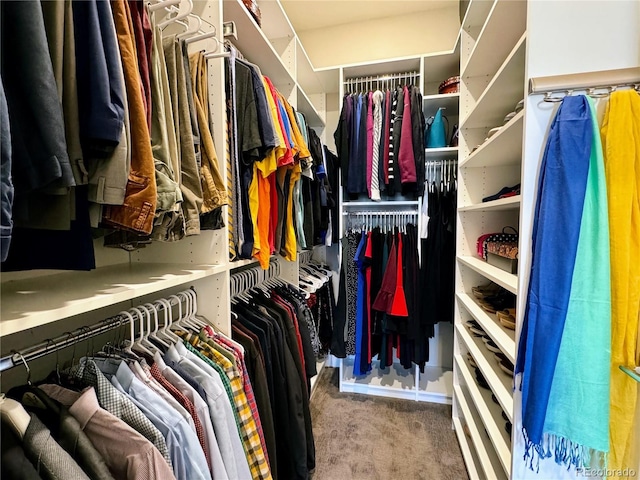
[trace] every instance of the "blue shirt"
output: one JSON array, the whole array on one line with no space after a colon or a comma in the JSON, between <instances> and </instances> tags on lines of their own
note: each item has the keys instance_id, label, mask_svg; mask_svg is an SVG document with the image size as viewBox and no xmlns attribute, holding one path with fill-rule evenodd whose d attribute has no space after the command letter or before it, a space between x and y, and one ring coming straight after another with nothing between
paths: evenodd
<instances>
[{"instance_id":1,"label":"blue shirt","mask_svg":"<svg viewBox=\"0 0 640 480\"><path fill-rule=\"evenodd\" d=\"M126 363L122 360L106 359L95 359L97 366L111 381L114 386L127 395L164 436L172 461L174 474L177 480L212 480L205 456L196 434L190 427L184 418L162 399L159 395L137 378Z\"/></svg>"},{"instance_id":2,"label":"blue shirt","mask_svg":"<svg viewBox=\"0 0 640 480\"><path fill-rule=\"evenodd\" d=\"M177 363L200 383L206 393L211 419L225 467L230 478L236 478L240 479L251 478L251 474L248 462L236 423L231 403L218 373L211 367L192 353L188 351L184 345L179 343L171 346L164 357L165 361L173 361Z\"/></svg>"}]
</instances>

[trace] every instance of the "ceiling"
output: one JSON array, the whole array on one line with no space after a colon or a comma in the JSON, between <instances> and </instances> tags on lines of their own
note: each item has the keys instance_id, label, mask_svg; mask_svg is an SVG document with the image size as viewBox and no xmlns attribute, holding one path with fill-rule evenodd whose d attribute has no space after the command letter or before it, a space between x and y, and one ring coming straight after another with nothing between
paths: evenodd
<instances>
[{"instance_id":1,"label":"ceiling","mask_svg":"<svg viewBox=\"0 0 640 480\"><path fill-rule=\"evenodd\" d=\"M343 0L339 1L333 0L280 0L294 28L297 32L362 21L409 14L448 7L458 4L458 0Z\"/></svg>"}]
</instances>

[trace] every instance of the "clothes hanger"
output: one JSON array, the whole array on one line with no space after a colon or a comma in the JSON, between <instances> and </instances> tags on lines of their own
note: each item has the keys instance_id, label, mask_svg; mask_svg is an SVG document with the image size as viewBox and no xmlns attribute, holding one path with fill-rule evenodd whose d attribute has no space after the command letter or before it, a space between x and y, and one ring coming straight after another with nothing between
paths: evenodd
<instances>
[{"instance_id":1,"label":"clothes hanger","mask_svg":"<svg viewBox=\"0 0 640 480\"><path fill-rule=\"evenodd\" d=\"M184 292L191 297L192 313L191 317L194 324L199 326L201 328L209 327L211 325L202 317L197 315L198 310L197 305L197 296L196 292L192 289L188 289Z\"/></svg>"},{"instance_id":2,"label":"clothes hanger","mask_svg":"<svg viewBox=\"0 0 640 480\"><path fill-rule=\"evenodd\" d=\"M162 31L166 27L172 23L176 22L176 21L185 19L193 10L193 0L187 0L188 6L186 13L179 13L174 17L172 17L158 24L159 27ZM182 2L179 3L180 7L182 6Z\"/></svg>"},{"instance_id":3,"label":"clothes hanger","mask_svg":"<svg viewBox=\"0 0 640 480\"><path fill-rule=\"evenodd\" d=\"M184 32L182 32L176 35L176 39L187 39L192 36L198 33L201 33L202 21L199 16L192 13L189 13L186 18L187 22L183 22L187 24L187 27ZM192 25L192 20L195 20L195 28L192 28L191 23Z\"/></svg>"},{"instance_id":4,"label":"clothes hanger","mask_svg":"<svg viewBox=\"0 0 640 480\"><path fill-rule=\"evenodd\" d=\"M141 343L144 337L144 329L145 317L143 313L141 308L137 307L132 307L129 311L133 311L138 315L139 321L139 338L135 339L133 343L131 348L148 355L153 356L153 352L150 351L146 346Z\"/></svg>"},{"instance_id":5,"label":"clothes hanger","mask_svg":"<svg viewBox=\"0 0 640 480\"><path fill-rule=\"evenodd\" d=\"M148 337L152 339L156 342L169 349L170 344L158 335L159 329L158 309L158 305L154 304L145 304L151 308L154 314L154 326L153 330L149 333ZM165 317L166 319L166 312ZM160 302L155 302L158 303Z\"/></svg>"},{"instance_id":6,"label":"clothes hanger","mask_svg":"<svg viewBox=\"0 0 640 480\"><path fill-rule=\"evenodd\" d=\"M191 303L191 299L184 291L177 294L177 295L182 301L183 299L185 304L184 315L179 323L184 327L194 333L199 333L200 327L196 325L192 322L191 315L191 310L192 308Z\"/></svg>"},{"instance_id":7,"label":"clothes hanger","mask_svg":"<svg viewBox=\"0 0 640 480\"><path fill-rule=\"evenodd\" d=\"M157 302L164 306L164 310L165 314L163 327L159 330L158 334L172 344L177 343L181 341L180 337L175 334L170 328L172 324L173 320L173 314L171 302L164 298L160 298Z\"/></svg>"},{"instance_id":8,"label":"clothes hanger","mask_svg":"<svg viewBox=\"0 0 640 480\"><path fill-rule=\"evenodd\" d=\"M31 417L21 404L15 400L6 397L4 393L0 393L0 418L3 424L8 425L19 438L23 439L29 425L31 421Z\"/></svg>"},{"instance_id":9,"label":"clothes hanger","mask_svg":"<svg viewBox=\"0 0 640 480\"><path fill-rule=\"evenodd\" d=\"M180 4L181 0L166 0L162 1L158 1L157 3L148 3L148 8L149 12L155 12L159 10L166 9L167 9L172 6L175 6Z\"/></svg>"}]
</instances>

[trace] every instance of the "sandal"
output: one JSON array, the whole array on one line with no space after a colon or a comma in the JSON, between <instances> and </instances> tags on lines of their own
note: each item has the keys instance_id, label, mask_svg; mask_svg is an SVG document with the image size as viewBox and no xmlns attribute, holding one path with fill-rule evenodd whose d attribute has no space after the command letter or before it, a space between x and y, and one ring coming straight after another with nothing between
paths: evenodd
<instances>
[{"instance_id":1,"label":"sandal","mask_svg":"<svg viewBox=\"0 0 640 480\"><path fill-rule=\"evenodd\" d=\"M485 335L484 331L478 322L474 320L470 320L465 323L467 327L476 337L479 336Z\"/></svg>"},{"instance_id":2,"label":"sandal","mask_svg":"<svg viewBox=\"0 0 640 480\"><path fill-rule=\"evenodd\" d=\"M502 287L492 282L488 283L490 284L477 286L472 287L472 292L476 298L480 299L484 299L485 297L494 295L498 293L502 290Z\"/></svg>"},{"instance_id":3,"label":"sandal","mask_svg":"<svg viewBox=\"0 0 640 480\"><path fill-rule=\"evenodd\" d=\"M496 314L498 319L503 326L511 330L515 330L516 322L516 317L515 319L516 312L515 308L508 308L508 309L497 311Z\"/></svg>"}]
</instances>

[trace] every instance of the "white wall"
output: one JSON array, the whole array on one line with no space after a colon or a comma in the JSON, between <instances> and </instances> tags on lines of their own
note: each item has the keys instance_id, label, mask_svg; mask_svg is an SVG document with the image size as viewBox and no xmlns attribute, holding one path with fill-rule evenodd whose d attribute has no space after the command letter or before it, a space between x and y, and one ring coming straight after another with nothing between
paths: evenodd
<instances>
[{"instance_id":1,"label":"white wall","mask_svg":"<svg viewBox=\"0 0 640 480\"><path fill-rule=\"evenodd\" d=\"M456 2L452 7L393 17L371 20L325 28L315 29L297 32L315 68L320 69L334 67L345 64L364 63L398 57L416 56L421 54L451 50L454 45L460 25L458 7Z\"/></svg>"}]
</instances>

